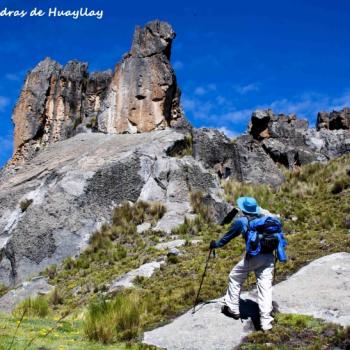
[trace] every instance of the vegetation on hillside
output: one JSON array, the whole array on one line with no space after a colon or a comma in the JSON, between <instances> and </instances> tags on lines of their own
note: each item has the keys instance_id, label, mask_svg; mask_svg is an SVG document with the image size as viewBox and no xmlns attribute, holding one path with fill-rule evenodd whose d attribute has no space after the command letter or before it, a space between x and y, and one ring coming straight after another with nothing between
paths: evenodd
<instances>
[{"instance_id":1,"label":"vegetation on hillside","mask_svg":"<svg viewBox=\"0 0 350 350\"><path fill-rule=\"evenodd\" d=\"M275 326L270 332L266 333L260 331L249 334L243 341L241 345L236 348L236 350L271 350L294 349L312 350L331 349L348 349L350 346L350 328L346 329L333 324L327 323L309 316L301 315L277 314L275 318Z\"/></svg>"},{"instance_id":2,"label":"vegetation on hillside","mask_svg":"<svg viewBox=\"0 0 350 350\"><path fill-rule=\"evenodd\" d=\"M80 321L73 327L84 327L84 331L79 329L79 338L98 340L104 343L132 339L136 342L144 330L169 321L192 306L207 255L210 240L219 238L228 228L213 223L210 219L210 207L205 206L202 193L195 192L191 194L191 203L198 216L193 220L187 220L172 232L186 241L182 255L168 261L150 278L138 278L134 289L112 297L107 292L110 281L146 262L155 260L167 253L154 249L154 245L164 237L164 233L148 230L141 234L137 233L137 225L146 222L154 223L164 214L165 208L157 203L138 202L134 205L124 203L115 210L111 224L105 225L94 234L86 251L77 258L69 258L60 266L47 268L46 274L57 289L48 299L52 313L58 317L68 311L80 319L84 313L84 321ZM327 165L317 164L309 165L285 174L286 182L277 190L264 185L241 184L231 180L222 183L228 201L235 203L236 198L242 195L255 196L262 207L281 215L289 245L287 249L289 260L286 264L277 264L276 283L314 259L336 252L345 251L350 252L350 236L346 221L350 211L350 155L331 161ZM235 239L225 247L217 251L218 257L210 262L208 272L202 288L201 300L220 297L226 290L228 273L244 254L244 244L242 239ZM276 331L287 332L290 340L285 349L293 349L294 339L301 336L303 329L294 317L281 315L277 319ZM247 338L241 349L253 349L252 344L261 344L256 349L264 349L270 341L277 350L280 341L274 331L270 338L258 332ZM325 337L321 325L309 330L310 339ZM256 279L252 274L243 288L251 288ZM10 337L6 326L0 333L1 337ZM134 301L142 301L136 312L133 306ZM337 336L346 332L335 326ZM200 239L200 243L192 245L191 239ZM309 325L316 321L305 318L305 322ZM26 318L26 324L34 321ZM329 344L335 344L331 339Z\"/></svg>"}]
</instances>

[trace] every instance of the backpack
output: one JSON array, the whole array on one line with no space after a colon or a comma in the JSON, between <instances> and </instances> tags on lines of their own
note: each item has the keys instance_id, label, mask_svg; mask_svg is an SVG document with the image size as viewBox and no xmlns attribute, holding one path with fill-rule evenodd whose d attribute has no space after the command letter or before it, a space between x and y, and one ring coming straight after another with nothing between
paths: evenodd
<instances>
[{"instance_id":1,"label":"backpack","mask_svg":"<svg viewBox=\"0 0 350 350\"><path fill-rule=\"evenodd\" d=\"M264 216L259 218L251 219L247 218L248 222L248 228L245 234L246 248L247 256L255 256L261 253L271 253L277 250L277 256L279 261L284 262L288 259L287 258L284 249L287 244L284 238L282 230L282 224L280 220L276 217L270 216Z\"/></svg>"}]
</instances>

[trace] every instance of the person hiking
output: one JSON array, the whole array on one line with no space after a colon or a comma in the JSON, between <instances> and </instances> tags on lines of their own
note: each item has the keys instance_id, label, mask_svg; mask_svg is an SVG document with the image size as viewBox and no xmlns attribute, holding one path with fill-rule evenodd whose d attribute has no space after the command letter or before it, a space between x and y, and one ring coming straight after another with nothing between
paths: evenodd
<instances>
[{"instance_id":1,"label":"person hiking","mask_svg":"<svg viewBox=\"0 0 350 350\"><path fill-rule=\"evenodd\" d=\"M272 221L278 220L271 217L261 215L261 209L255 199L251 197L239 197L237 201L238 208L242 211L243 216L235 220L232 224L228 232L220 239L211 241L210 246L210 250L222 247L234 238L242 234L245 239L247 253L243 259L233 268L229 275L229 280L227 292L224 298L224 305L221 310L225 315L236 319L240 319L239 302L241 288L249 273L253 270L257 278L258 302L260 313L260 324L263 331L271 330L273 319L271 315L272 309L272 289L273 273L275 260L273 252L277 245L265 248L262 243L259 252L256 248L254 255L250 255L248 248L248 239L247 235L250 231L254 222L263 217ZM282 232L280 234L283 239L283 249L286 244ZM281 232L281 225L278 231Z\"/></svg>"}]
</instances>

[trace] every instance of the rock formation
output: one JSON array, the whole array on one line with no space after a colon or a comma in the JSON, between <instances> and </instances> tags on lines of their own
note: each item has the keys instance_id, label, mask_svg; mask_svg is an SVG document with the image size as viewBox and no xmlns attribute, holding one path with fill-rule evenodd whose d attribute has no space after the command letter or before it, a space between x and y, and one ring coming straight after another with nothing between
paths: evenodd
<instances>
[{"instance_id":1,"label":"rock formation","mask_svg":"<svg viewBox=\"0 0 350 350\"><path fill-rule=\"evenodd\" d=\"M222 221L232 207L222 200L223 194L216 175L204 168L202 164L191 157L173 157L166 155L172 146L187 136L169 128L168 130L132 135L107 135L100 133L84 133L48 146L29 162L18 168L16 174L4 173L0 179L0 284L13 285L43 270L46 266L58 263L67 257L76 255L85 247L91 234L103 223L110 220L113 208L124 201L136 202L138 199L162 202L167 208L165 215L151 228L169 233L173 228L182 223L187 215L193 215L190 203L190 192L198 190L206 194L208 203L212 209L212 215L218 222Z\"/></svg>"},{"instance_id":2,"label":"rock formation","mask_svg":"<svg viewBox=\"0 0 350 350\"><path fill-rule=\"evenodd\" d=\"M106 89L111 79L111 72L96 73L89 76L86 63L75 61L68 62L64 67L49 58L47 58L41 62L27 75L26 80L13 114L13 120L15 127L13 163L18 163L23 160L30 159L41 149L51 143L69 138L83 130L83 126L90 126L99 111L101 101L105 96Z\"/></svg>"},{"instance_id":3,"label":"rock formation","mask_svg":"<svg viewBox=\"0 0 350 350\"><path fill-rule=\"evenodd\" d=\"M193 156L205 164L208 168L212 168L223 178L233 177L240 181L256 183L265 183L276 186L284 182L284 177L276 164L280 164L290 169L294 167L315 162L323 162L329 159L340 156L350 151L350 131L346 126L347 119L350 114L346 114L350 109L345 109L340 112L332 112L328 120L342 120L336 125L342 125L339 129L323 128L318 131L309 127L307 120L299 119L294 115L275 115L271 109L266 110L257 110L253 114L246 134L238 137L233 142L218 130L202 128L193 130Z\"/></svg>"},{"instance_id":4,"label":"rock formation","mask_svg":"<svg viewBox=\"0 0 350 350\"><path fill-rule=\"evenodd\" d=\"M319 112L317 116L317 121L316 126L317 130L326 129L333 130L350 129L350 108L345 108L340 111L333 111L329 113L327 112Z\"/></svg>"},{"instance_id":5,"label":"rock formation","mask_svg":"<svg viewBox=\"0 0 350 350\"><path fill-rule=\"evenodd\" d=\"M175 74L170 64L171 43L176 34L167 22L154 21L149 23L143 28L136 28L131 50L116 67L114 74L110 71L88 74L88 64L72 60L63 67L58 63L48 58L39 63L27 76L13 115L15 130L14 155L11 164L17 164L30 159L41 149L51 143L66 139L81 132L96 131L107 133L135 133L163 129L169 126L186 125L180 105L180 91L177 85Z\"/></svg>"},{"instance_id":6,"label":"rock formation","mask_svg":"<svg viewBox=\"0 0 350 350\"><path fill-rule=\"evenodd\" d=\"M183 117L180 105L180 91L177 86L174 72L169 61L172 41L176 35L170 25L164 22L155 21L149 23L143 28L137 28L135 32L131 50L116 67L112 82L105 103L103 112L99 116L99 130L108 133L129 133L146 132L163 128L182 122Z\"/></svg>"},{"instance_id":7,"label":"rock formation","mask_svg":"<svg viewBox=\"0 0 350 350\"><path fill-rule=\"evenodd\" d=\"M275 163L264 150L261 144L249 135L244 135L232 141L218 130L214 129L201 128L193 130L193 156L204 164L209 168L213 168L221 178L235 178L235 180L256 183L266 183L275 186L279 185L285 180Z\"/></svg>"}]
</instances>

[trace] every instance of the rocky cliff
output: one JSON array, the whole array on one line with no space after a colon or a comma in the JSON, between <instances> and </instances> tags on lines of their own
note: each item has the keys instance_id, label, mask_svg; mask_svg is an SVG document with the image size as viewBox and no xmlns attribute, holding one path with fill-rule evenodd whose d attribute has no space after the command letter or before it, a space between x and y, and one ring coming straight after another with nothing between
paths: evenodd
<instances>
[{"instance_id":1,"label":"rocky cliff","mask_svg":"<svg viewBox=\"0 0 350 350\"><path fill-rule=\"evenodd\" d=\"M70 61L64 66L48 58L39 63L27 76L13 115L15 130L14 155L11 164L18 164L33 157L37 151L54 142L67 139L81 132L99 131L106 133L136 133L163 129L167 127L186 124L180 105L180 91L177 85L175 74L170 64L171 45L176 33L167 22L154 21L149 23L143 28L136 29L130 53L126 54L121 62L117 64L114 74L110 71L89 74L87 62Z\"/></svg>"}]
</instances>

